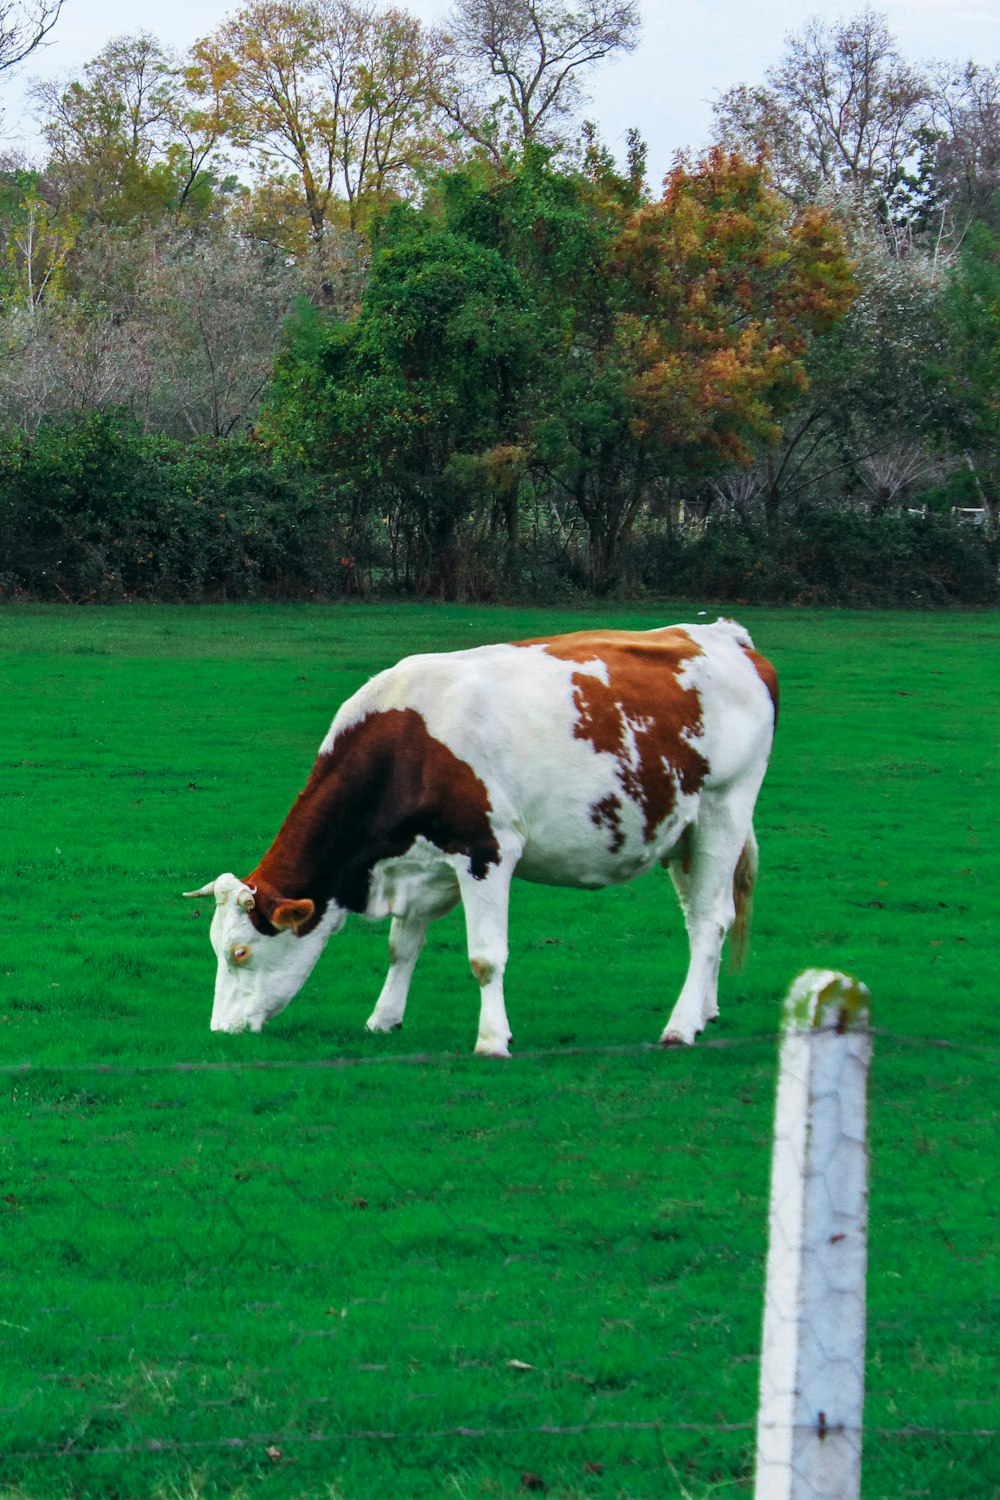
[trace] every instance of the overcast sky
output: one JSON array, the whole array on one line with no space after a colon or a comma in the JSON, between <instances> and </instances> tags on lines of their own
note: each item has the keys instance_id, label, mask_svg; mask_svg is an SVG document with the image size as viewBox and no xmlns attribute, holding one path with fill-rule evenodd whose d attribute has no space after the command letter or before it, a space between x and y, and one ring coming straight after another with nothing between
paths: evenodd
<instances>
[{"instance_id":1,"label":"overcast sky","mask_svg":"<svg viewBox=\"0 0 1000 1500\"><path fill-rule=\"evenodd\" d=\"M738 82L757 83L781 55L785 37L814 15L831 22L859 13L864 5L788 0L641 0L643 32L635 54L607 61L590 73L591 117L598 121L604 140L622 160L627 129L635 125L649 145L650 183L659 183L678 149L704 147L710 135L712 98ZM145 29L166 45L182 51L240 7L236 0L88 0L67 0L47 46L30 57L15 80L0 75L0 107L3 111L4 147L20 146L34 160L42 155L36 130L23 94L31 77L58 78L72 76L112 38ZM996 0L892 0L872 7L884 14L905 58L912 63L974 60L988 65L1000 60L1000 3ZM449 0L397 0L398 5L431 24L444 20Z\"/></svg>"}]
</instances>

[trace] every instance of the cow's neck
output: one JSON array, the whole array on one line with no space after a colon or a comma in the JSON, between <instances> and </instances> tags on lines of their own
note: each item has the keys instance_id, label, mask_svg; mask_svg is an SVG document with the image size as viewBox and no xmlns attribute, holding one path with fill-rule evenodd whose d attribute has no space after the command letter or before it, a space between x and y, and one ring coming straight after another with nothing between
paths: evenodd
<instances>
[{"instance_id":1,"label":"cow's neck","mask_svg":"<svg viewBox=\"0 0 1000 1500\"><path fill-rule=\"evenodd\" d=\"M263 915L279 899L312 899L317 911L308 928L316 926L331 902L349 911L365 910L370 867L366 855L371 845L371 817L366 815L371 803L371 773L360 780L348 774L336 753L319 755L307 783L293 805L275 839L247 883L258 890Z\"/></svg>"},{"instance_id":2,"label":"cow's neck","mask_svg":"<svg viewBox=\"0 0 1000 1500\"><path fill-rule=\"evenodd\" d=\"M392 709L374 713L340 731L316 762L309 779L264 858L246 883L257 886L265 916L269 898L310 899L316 904L315 927L331 902L346 911L363 912L367 907L372 869L382 860L403 855L421 835L446 853L468 855L471 872L482 878L499 859L499 850L490 820L490 801L485 787L469 766L429 734L424 718L415 709Z\"/></svg>"}]
</instances>

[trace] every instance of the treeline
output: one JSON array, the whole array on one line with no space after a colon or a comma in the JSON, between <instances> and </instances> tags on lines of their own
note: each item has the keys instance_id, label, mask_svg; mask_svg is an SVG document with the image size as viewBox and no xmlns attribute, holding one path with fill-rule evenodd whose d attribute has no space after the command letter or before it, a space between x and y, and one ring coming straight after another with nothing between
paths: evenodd
<instances>
[{"instance_id":1,"label":"treeline","mask_svg":"<svg viewBox=\"0 0 1000 1500\"><path fill-rule=\"evenodd\" d=\"M72 82L34 86L50 156L43 169L8 161L0 177L0 596L77 600L322 597L387 590L454 599L647 590L728 599L937 605L996 601L1000 439L1000 67L910 68L878 15L804 28L760 89L734 88L717 105L717 144L697 160L680 158L657 195L647 188L643 142L633 135L622 166L579 119L578 81L590 65L636 43L637 7L617 0L562 7L553 0L459 0L446 31L430 32L403 12L322 0L303 5L254 0L178 60L145 35L117 39Z\"/></svg>"}]
</instances>

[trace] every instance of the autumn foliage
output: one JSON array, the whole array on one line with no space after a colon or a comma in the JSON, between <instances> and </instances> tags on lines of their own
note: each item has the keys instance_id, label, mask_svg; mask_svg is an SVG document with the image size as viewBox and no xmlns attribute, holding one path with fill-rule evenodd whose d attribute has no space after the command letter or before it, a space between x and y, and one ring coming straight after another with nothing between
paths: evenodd
<instances>
[{"instance_id":1,"label":"autumn foliage","mask_svg":"<svg viewBox=\"0 0 1000 1500\"><path fill-rule=\"evenodd\" d=\"M686 587L703 596L816 598L810 577L861 576L878 549L856 517L882 524L890 554L924 555L888 523L925 527L934 511L959 532L941 589L906 578L894 600L992 598L1000 521L999 318L1000 63L910 69L878 14L806 25L762 84L731 87L716 102L716 146L699 158L683 155L651 196L645 143L634 129L618 162L582 111L587 74L637 45L638 0L455 0L441 28L424 25L397 0L237 0L184 57L143 31L110 40L75 76L31 84L46 152L44 164L0 163L0 594L49 591L62 598L343 588L489 598L560 588L680 590L682 555L701 557ZM16 0L40 25L0 37L0 74L40 41L62 0ZM261 563L256 522L226 533L239 489L280 540L273 574ZM129 473L140 450L156 469L111 502L101 476ZM967 590L974 553L991 585ZM889 569L871 564L878 595ZM85 487L52 478L79 470Z\"/></svg>"},{"instance_id":2,"label":"autumn foliage","mask_svg":"<svg viewBox=\"0 0 1000 1500\"><path fill-rule=\"evenodd\" d=\"M635 405L634 432L662 450L675 470L711 469L719 464L749 464L757 447L778 438L781 413L806 387L805 356L811 338L826 331L850 306L855 290L841 232L832 218L813 206L790 220L787 207L768 185L766 166L715 148L698 166L678 164L667 180L663 198L634 212L612 249L612 265L629 288L629 311L621 317L621 335L634 367L629 390Z\"/></svg>"},{"instance_id":3,"label":"autumn foliage","mask_svg":"<svg viewBox=\"0 0 1000 1500\"><path fill-rule=\"evenodd\" d=\"M370 277L357 320L290 349L279 365L264 428L280 452L335 468L397 515L427 578L441 578L442 562L475 517L502 512L507 543L516 546L518 500L544 494L586 528L591 582L603 585L659 485L747 464L780 434L782 414L807 385L805 359L812 341L845 313L854 294L850 266L835 223L815 208L795 216L769 186L765 164L717 151L695 165L677 165L658 203L639 202L632 183L608 169L573 175L554 171L545 152L530 152L516 172L497 177L453 172L422 209L395 210L379 227ZM517 463L498 477L497 453L517 453Z\"/></svg>"}]
</instances>

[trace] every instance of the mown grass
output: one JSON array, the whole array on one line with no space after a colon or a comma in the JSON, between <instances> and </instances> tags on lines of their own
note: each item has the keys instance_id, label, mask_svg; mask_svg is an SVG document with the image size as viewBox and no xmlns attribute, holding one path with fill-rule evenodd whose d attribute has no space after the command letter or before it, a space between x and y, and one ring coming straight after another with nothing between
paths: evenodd
<instances>
[{"instance_id":1,"label":"mown grass","mask_svg":"<svg viewBox=\"0 0 1000 1500\"><path fill-rule=\"evenodd\" d=\"M724 981L721 1020L710 1044L671 1054L651 1049L684 972L684 938L669 882L657 876L600 896L517 887L508 998L517 1056L505 1066L471 1058L478 997L465 963L459 915L439 924L422 959L404 1032L371 1038L361 1029L384 972L386 929L357 922L335 941L299 1000L257 1039L208 1033L213 968L204 905L182 902L179 891L256 862L304 777L336 705L370 673L406 653L579 627L595 613L380 607L1 611L0 872L5 906L0 971L3 1109L0 1130L0 1495L16 1500L190 1500L218 1496L335 1500L446 1496L502 1500L536 1490L560 1497L712 1496L750 1492L777 1016L790 977L808 963L848 968L871 986L879 1035L872 1084L872 1196L865 1500L972 1500L1000 1494L995 1394L997 1063L996 615L929 616L739 610L783 678L782 724L757 818L763 861L749 969ZM692 609L601 610L606 623L643 626L692 615Z\"/></svg>"}]
</instances>

